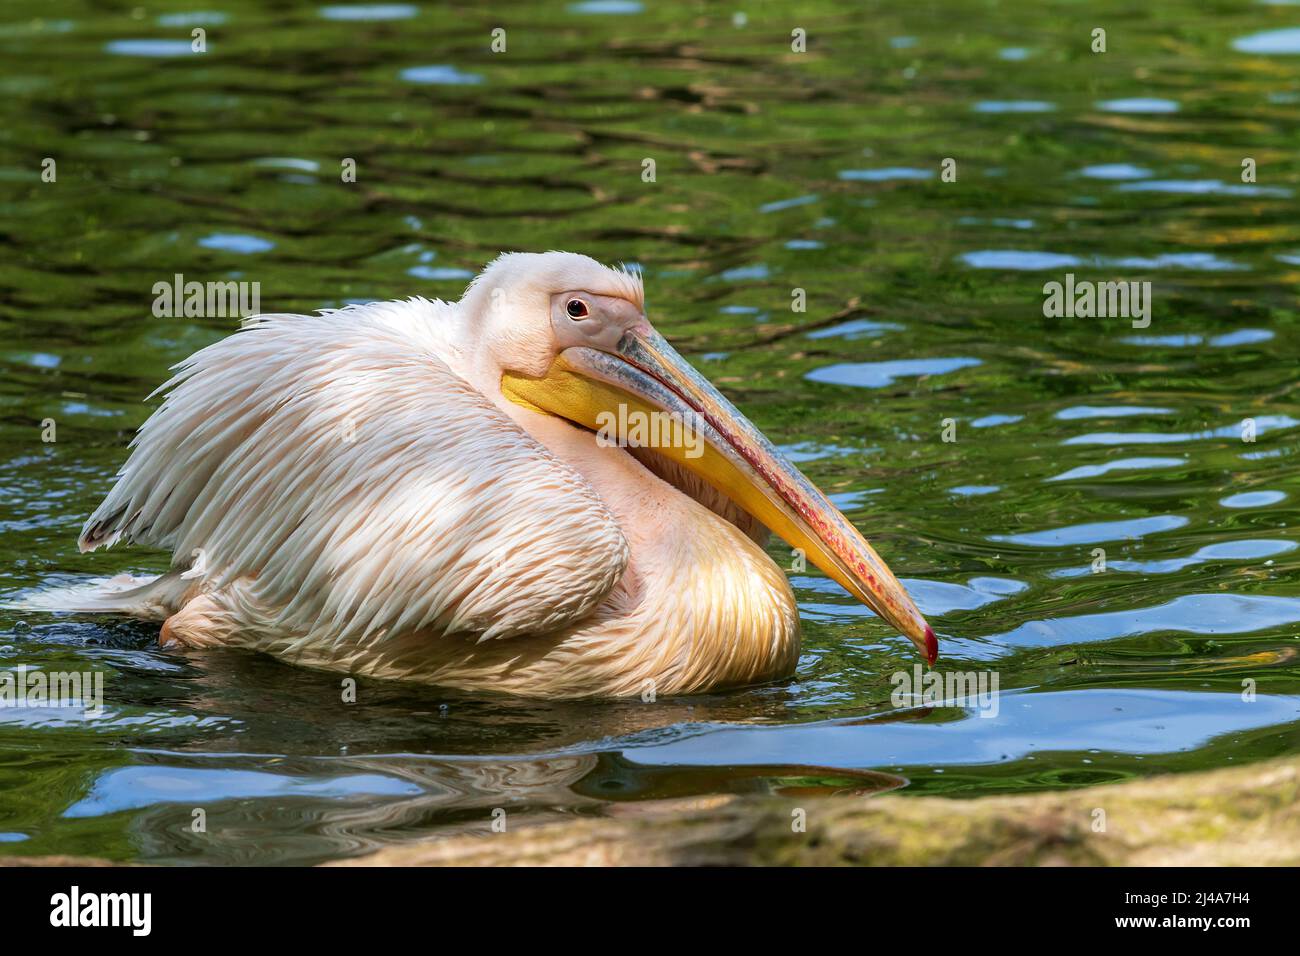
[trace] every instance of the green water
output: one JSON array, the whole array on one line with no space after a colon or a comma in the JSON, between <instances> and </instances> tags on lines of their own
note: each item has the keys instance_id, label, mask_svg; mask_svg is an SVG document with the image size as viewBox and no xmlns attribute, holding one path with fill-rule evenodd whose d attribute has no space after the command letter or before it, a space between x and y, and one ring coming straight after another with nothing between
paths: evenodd
<instances>
[{"instance_id":1,"label":"green water","mask_svg":"<svg viewBox=\"0 0 1300 956\"><path fill-rule=\"evenodd\" d=\"M225 0L168 6L8 0L0 12L0 397L0 587L6 595L112 573L161 571L166 557L137 550L78 555L75 534L104 492L169 365L233 330L234 320L153 317L154 283L171 279L259 281L263 311L300 311L414 294L452 298L498 250L563 248L643 268L652 319L843 507L905 581L942 638L941 671L994 672L1001 683L996 716L972 706L893 707L890 675L913 667L914 650L817 573L791 572L804 613L805 650L793 680L738 692L649 703L545 703L363 682L357 704L341 704L338 679L237 651L159 651L156 626L0 611L0 665L104 672L106 714L90 719L73 709L0 708L0 853L80 853L159 862L316 862L436 833L488 832L494 808L517 820L607 812L615 802L729 792L976 794L1071 787L1245 762L1300 750L1297 347L1300 31L1300 7L1243 3L907 3L595 4L521 4L513 8L319 7ZM1152 319L1044 317L1043 284L1066 277L1152 282ZM189 52L193 28L206 29L207 52ZM1107 53L1091 52L1093 28L1107 29ZM506 52L490 50L492 28L506 27ZM357 182L341 182L342 159L356 160ZM791 52L793 29L806 30L807 53ZM57 181L41 182L43 158L56 160ZM1242 182L1242 159L1256 160L1256 182Z\"/></svg>"}]
</instances>

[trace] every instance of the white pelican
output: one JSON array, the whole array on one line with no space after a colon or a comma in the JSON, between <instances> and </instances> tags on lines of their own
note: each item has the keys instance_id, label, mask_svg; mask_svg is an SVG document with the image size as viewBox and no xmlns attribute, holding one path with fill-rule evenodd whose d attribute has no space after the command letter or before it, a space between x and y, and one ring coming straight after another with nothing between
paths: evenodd
<instances>
[{"instance_id":1,"label":"white pelican","mask_svg":"<svg viewBox=\"0 0 1300 956\"><path fill-rule=\"evenodd\" d=\"M679 694L772 680L792 673L799 646L798 608L785 575L760 547L770 528L935 660L937 639L901 585L861 535L796 468L654 330L646 318L641 279L579 254L503 254L477 277L457 303L417 299L352 306L314 316L264 315L178 365L161 405L142 427L112 490L82 529L82 551L126 541L172 551L171 571L143 584L101 592L75 609L119 612L162 621L161 642L192 647L227 645L257 649L306 666L469 689L555 697ZM704 441L625 447L654 413L674 415Z\"/></svg>"}]
</instances>

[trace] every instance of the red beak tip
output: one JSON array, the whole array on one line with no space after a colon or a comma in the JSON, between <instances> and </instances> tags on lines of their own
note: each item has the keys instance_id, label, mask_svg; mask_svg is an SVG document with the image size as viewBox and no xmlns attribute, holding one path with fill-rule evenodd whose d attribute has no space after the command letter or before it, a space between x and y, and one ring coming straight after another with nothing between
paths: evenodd
<instances>
[{"instance_id":1,"label":"red beak tip","mask_svg":"<svg viewBox=\"0 0 1300 956\"><path fill-rule=\"evenodd\" d=\"M927 663L931 666L935 664L938 654L938 644L936 635L932 628L927 625L925 633L925 646Z\"/></svg>"}]
</instances>

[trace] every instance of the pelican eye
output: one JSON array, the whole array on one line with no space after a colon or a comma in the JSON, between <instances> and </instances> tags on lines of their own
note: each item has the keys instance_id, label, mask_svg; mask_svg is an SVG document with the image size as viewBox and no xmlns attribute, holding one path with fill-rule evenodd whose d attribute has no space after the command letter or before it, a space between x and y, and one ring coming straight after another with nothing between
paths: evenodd
<instances>
[{"instance_id":1,"label":"pelican eye","mask_svg":"<svg viewBox=\"0 0 1300 956\"><path fill-rule=\"evenodd\" d=\"M583 300L575 298L569 300L566 305L566 311L569 316L576 319L587 317L589 313L587 305Z\"/></svg>"}]
</instances>

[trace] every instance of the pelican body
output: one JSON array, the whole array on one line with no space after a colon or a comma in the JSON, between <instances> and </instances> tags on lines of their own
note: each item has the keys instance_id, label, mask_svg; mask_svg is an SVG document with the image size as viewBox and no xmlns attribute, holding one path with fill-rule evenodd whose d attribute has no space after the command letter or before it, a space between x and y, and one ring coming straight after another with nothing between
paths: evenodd
<instances>
[{"instance_id":1,"label":"pelican body","mask_svg":"<svg viewBox=\"0 0 1300 956\"><path fill-rule=\"evenodd\" d=\"M478 275L457 303L419 299L352 306L311 316L264 315L177 365L162 404L141 428L113 488L82 529L81 550L128 542L172 551L171 571L143 584L101 593L84 608L161 619L163 644L247 647L307 666L460 688L559 698L689 693L779 679L793 672L799 648L798 608L786 576L761 548L770 528L916 644L933 664L936 637L894 576L856 529L727 400L677 354L647 321L640 278L579 254L503 254ZM652 415L668 416L674 428L645 429Z\"/></svg>"}]
</instances>

